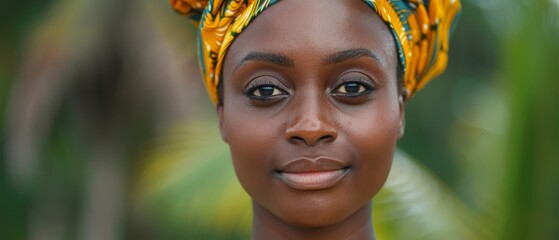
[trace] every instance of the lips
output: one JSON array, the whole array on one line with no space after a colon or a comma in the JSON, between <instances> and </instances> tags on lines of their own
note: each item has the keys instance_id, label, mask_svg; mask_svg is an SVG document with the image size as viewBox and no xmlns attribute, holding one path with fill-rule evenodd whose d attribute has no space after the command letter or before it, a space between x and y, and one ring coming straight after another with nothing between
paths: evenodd
<instances>
[{"instance_id":1,"label":"lips","mask_svg":"<svg viewBox=\"0 0 559 240\"><path fill-rule=\"evenodd\" d=\"M321 190L330 188L336 185L342 179L346 176L349 171L349 164L338 160L322 157L318 158L301 158L291 161L286 164L279 167L276 173L280 180L289 187L298 190Z\"/></svg>"}]
</instances>

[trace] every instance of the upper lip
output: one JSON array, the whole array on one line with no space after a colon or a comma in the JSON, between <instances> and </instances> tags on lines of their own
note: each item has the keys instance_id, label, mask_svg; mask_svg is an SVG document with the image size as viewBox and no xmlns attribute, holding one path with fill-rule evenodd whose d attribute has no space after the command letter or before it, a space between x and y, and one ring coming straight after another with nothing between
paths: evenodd
<instances>
[{"instance_id":1,"label":"upper lip","mask_svg":"<svg viewBox=\"0 0 559 240\"><path fill-rule=\"evenodd\" d=\"M302 157L290 161L280 166L277 170L278 172L297 173L319 172L324 171L333 171L348 168L349 164L343 161L326 157L320 157L312 158L306 157Z\"/></svg>"}]
</instances>

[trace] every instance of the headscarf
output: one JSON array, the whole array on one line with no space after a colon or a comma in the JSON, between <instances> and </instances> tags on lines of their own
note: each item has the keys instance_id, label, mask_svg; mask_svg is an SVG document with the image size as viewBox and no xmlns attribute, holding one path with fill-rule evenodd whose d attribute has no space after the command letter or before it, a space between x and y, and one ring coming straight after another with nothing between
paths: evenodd
<instances>
[{"instance_id":1,"label":"headscarf","mask_svg":"<svg viewBox=\"0 0 559 240\"><path fill-rule=\"evenodd\" d=\"M422 88L425 84L445 70L448 61L449 41L449 36L461 11L461 5L460 0L364 0L381 18L390 28L395 39L400 63L404 72L404 86L408 93L408 98ZM218 101L218 94L217 89L220 79L220 75L226 53L233 40L262 12L280 0L170 0L172 7L177 11L193 20L198 27L199 32L198 37L199 57L202 74L209 96L215 105Z\"/></svg>"}]
</instances>

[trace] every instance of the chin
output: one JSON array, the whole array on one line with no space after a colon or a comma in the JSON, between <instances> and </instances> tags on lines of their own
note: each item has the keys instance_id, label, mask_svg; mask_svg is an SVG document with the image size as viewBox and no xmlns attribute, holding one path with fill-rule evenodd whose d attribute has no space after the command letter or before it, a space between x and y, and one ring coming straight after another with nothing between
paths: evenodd
<instances>
[{"instance_id":1,"label":"chin","mask_svg":"<svg viewBox=\"0 0 559 240\"><path fill-rule=\"evenodd\" d=\"M327 227L338 224L349 218L369 202L371 198L359 199L352 199L348 197L349 195L334 191L327 194L321 193L303 193L307 196L299 196L295 198L291 198L292 201L285 199L287 201L279 201L270 205L275 207L268 210L283 222L291 226L305 228L318 228Z\"/></svg>"}]
</instances>

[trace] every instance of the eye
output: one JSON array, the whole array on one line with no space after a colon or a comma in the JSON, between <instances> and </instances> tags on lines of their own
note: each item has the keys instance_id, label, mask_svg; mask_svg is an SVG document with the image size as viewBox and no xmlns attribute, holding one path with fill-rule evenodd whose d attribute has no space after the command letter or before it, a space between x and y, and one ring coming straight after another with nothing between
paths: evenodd
<instances>
[{"instance_id":1,"label":"eye","mask_svg":"<svg viewBox=\"0 0 559 240\"><path fill-rule=\"evenodd\" d=\"M355 82L349 82L340 86L334 90L335 93L350 94L358 94L364 92L368 90L363 84Z\"/></svg>"},{"instance_id":2,"label":"eye","mask_svg":"<svg viewBox=\"0 0 559 240\"><path fill-rule=\"evenodd\" d=\"M366 84L359 82L355 81L351 81L342 84L333 90L333 93L336 94L353 97L351 96L360 96L369 93L373 90L373 87L368 84Z\"/></svg>"},{"instance_id":3,"label":"eye","mask_svg":"<svg viewBox=\"0 0 559 240\"><path fill-rule=\"evenodd\" d=\"M267 85L263 85L265 86L260 86L253 90L252 91L250 94L254 96L261 97L268 97L280 95L284 94L284 92L273 86Z\"/></svg>"},{"instance_id":4,"label":"eye","mask_svg":"<svg viewBox=\"0 0 559 240\"><path fill-rule=\"evenodd\" d=\"M287 93L286 92L273 85L259 85L261 86L256 86L251 88L247 91L247 95L250 97L261 99L266 99L273 98L279 96L285 95Z\"/></svg>"},{"instance_id":5,"label":"eye","mask_svg":"<svg viewBox=\"0 0 559 240\"><path fill-rule=\"evenodd\" d=\"M268 106L280 102L280 100L285 99L289 94L288 89L282 82L279 77L274 76L264 75L265 76L260 76L250 81L243 91L243 94L251 100L251 104L255 104L258 106Z\"/></svg>"}]
</instances>

